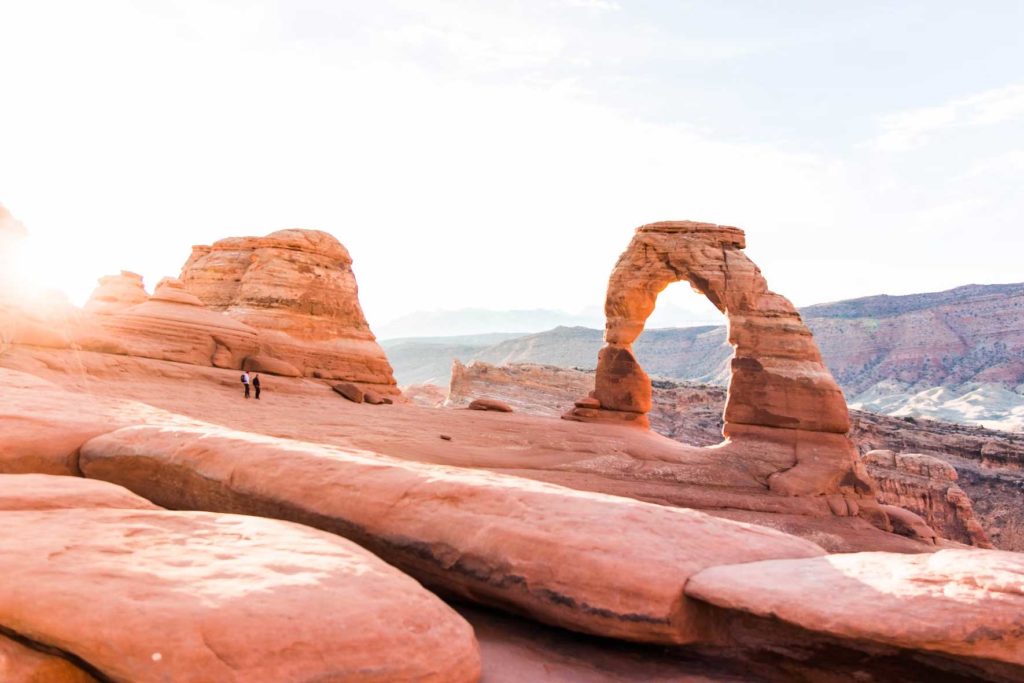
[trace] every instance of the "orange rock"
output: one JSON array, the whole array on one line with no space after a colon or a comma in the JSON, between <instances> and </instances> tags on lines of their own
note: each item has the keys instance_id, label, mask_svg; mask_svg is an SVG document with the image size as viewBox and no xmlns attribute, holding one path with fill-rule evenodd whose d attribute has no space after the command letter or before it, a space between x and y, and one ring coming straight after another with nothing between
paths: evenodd
<instances>
[{"instance_id":1,"label":"orange rock","mask_svg":"<svg viewBox=\"0 0 1024 683\"><path fill-rule=\"evenodd\" d=\"M72 508L160 509L156 505L122 487L105 482L74 477L39 474L0 474L0 511L21 510L40 510Z\"/></svg>"},{"instance_id":2,"label":"orange rock","mask_svg":"<svg viewBox=\"0 0 1024 683\"><path fill-rule=\"evenodd\" d=\"M363 403L365 398L364 391L354 384L350 383L337 383L332 385L332 389L341 396L355 403Z\"/></svg>"},{"instance_id":3,"label":"orange rock","mask_svg":"<svg viewBox=\"0 0 1024 683\"><path fill-rule=\"evenodd\" d=\"M142 276L128 271L123 271L118 275L103 276L99 281L99 285L93 292L85 306L85 311L97 314L108 314L118 312L129 307L145 302L149 297L144 288Z\"/></svg>"},{"instance_id":4,"label":"orange rock","mask_svg":"<svg viewBox=\"0 0 1024 683\"><path fill-rule=\"evenodd\" d=\"M247 356L242 363L242 369L252 372L257 372L289 377L296 377L301 376L301 372L288 362L268 356L262 355Z\"/></svg>"},{"instance_id":5,"label":"orange rock","mask_svg":"<svg viewBox=\"0 0 1024 683\"><path fill-rule=\"evenodd\" d=\"M55 655L44 653L26 646L0 634L0 681L7 683L97 683L95 678L68 660Z\"/></svg>"},{"instance_id":6,"label":"orange rock","mask_svg":"<svg viewBox=\"0 0 1024 683\"><path fill-rule=\"evenodd\" d=\"M221 240L210 246L196 246L180 274L185 286L212 310L222 311L237 320L261 331L261 341L266 352L299 368L305 374L378 386L378 392L397 394L391 366L367 324L358 300L358 290L349 253L333 236L321 231L290 229L272 233L264 237L240 237Z\"/></svg>"},{"instance_id":7,"label":"orange rock","mask_svg":"<svg viewBox=\"0 0 1024 683\"><path fill-rule=\"evenodd\" d=\"M818 545L771 529L717 518L692 510L668 507L481 471L397 460L362 451L280 439L216 428L176 430L134 426L93 439L82 448L81 466L87 476L117 482L165 507L249 512L289 519L343 534L426 584L443 588L446 593L527 614L541 621L584 632L645 642L687 643L704 637L700 615L681 595L688 576L706 567L773 557L807 557L823 553Z\"/></svg>"},{"instance_id":8,"label":"orange rock","mask_svg":"<svg viewBox=\"0 0 1024 683\"><path fill-rule=\"evenodd\" d=\"M186 363L236 369L240 368L243 359L256 354L260 346L256 330L220 313L209 310L177 280L165 278L157 287L153 296L145 302L123 309L116 313L97 317L95 327L86 327L79 331L77 340L81 347L90 350Z\"/></svg>"},{"instance_id":9,"label":"orange rock","mask_svg":"<svg viewBox=\"0 0 1024 683\"><path fill-rule=\"evenodd\" d=\"M1023 667L1024 663L1024 554L984 550L943 550L930 554L862 553L832 555L810 559L770 561L710 568L695 575L686 586L687 595L723 608L770 618L852 642L867 641L909 649L931 651L961 657L966 667L986 667L985 659ZM1004 670L1002 681L1024 676L1024 667L1013 676Z\"/></svg>"},{"instance_id":10,"label":"orange rock","mask_svg":"<svg viewBox=\"0 0 1024 683\"><path fill-rule=\"evenodd\" d=\"M503 401L490 398L479 398L470 402L467 408L471 410L478 410L510 413L513 412L513 408Z\"/></svg>"},{"instance_id":11,"label":"orange rock","mask_svg":"<svg viewBox=\"0 0 1024 683\"><path fill-rule=\"evenodd\" d=\"M209 680L230 682L322 680L476 682L480 674L479 652L471 627L445 604L414 581L349 541L289 522L233 515L145 510L71 509L3 513L4 546L16 551L0 553L0 625L38 643L68 652L91 664L108 679L138 683Z\"/></svg>"},{"instance_id":12,"label":"orange rock","mask_svg":"<svg viewBox=\"0 0 1024 683\"><path fill-rule=\"evenodd\" d=\"M633 355L632 346L654 308L658 294L673 282L685 280L728 317L729 343L736 349L725 412L725 435L745 438L764 428L780 431L845 435L851 428L844 396L825 366L810 332L789 300L770 291L758 267L744 255L745 236L738 228L688 221L670 221L640 226L610 276L605 306L606 317L605 346L599 353L594 394L601 408L578 406L565 415L566 419L623 421L646 426L646 421L627 417L632 413L644 415L652 408L651 382ZM866 481L862 471L857 471L855 452L844 435L831 450L823 446L829 439L819 439L813 460L799 459L771 480L773 489L790 495L836 493L844 480Z\"/></svg>"}]
</instances>

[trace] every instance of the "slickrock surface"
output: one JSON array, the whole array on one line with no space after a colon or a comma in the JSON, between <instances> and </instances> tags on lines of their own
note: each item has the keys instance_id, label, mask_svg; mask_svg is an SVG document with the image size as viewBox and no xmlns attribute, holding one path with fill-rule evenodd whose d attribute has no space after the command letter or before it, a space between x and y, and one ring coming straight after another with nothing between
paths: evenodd
<instances>
[{"instance_id":1,"label":"slickrock surface","mask_svg":"<svg viewBox=\"0 0 1024 683\"><path fill-rule=\"evenodd\" d=\"M991 549L991 543L975 516L970 498L957 484L958 474L953 466L935 457L922 454L900 453L884 450L867 452L863 458L869 472L879 485L880 502L904 508L918 514L943 537L956 540L963 539L971 545Z\"/></svg>"},{"instance_id":2,"label":"slickrock surface","mask_svg":"<svg viewBox=\"0 0 1024 683\"><path fill-rule=\"evenodd\" d=\"M474 361L466 365L456 361L452 365L451 381L445 405L453 407L466 407L476 396L489 395L506 402L517 410L531 414L558 417L579 397L587 395L594 388L594 374L578 370L526 363L500 366ZM653 431L686 444L697 446L711 446L722 442L722 415L725 403L725 390L719 386L653 381L652 406L648 416ZM440 405L430 385L418 385L405 389L406 394L431 396L427 404Z\"/></svg>"},{"instance_id":3,"label":"slickrock surface","mask_svg":"<svg viewBox=\"0 0 1024 683\"><path fill-rule=\"evenodd\" d=\"M318 371L322 377L378 386L378 390L393 394L397 393L391 367L367 324L358 300L358 290L349 253L333 236L321 231L290 229L272 233L264 237L238 237L221 240L209 246L196 246L180 274L185 286L209 307L261 331L264 347L271 355L287 361L309 376Z\"/></svg>"},{"instance_id":4,"label":"slickrock surface","mask_svg":"<svg viewBox=\"0 0 1024 683\"><path fill-rule=\"evenodd\" d=\"M1021 667L1016 673L1024 676L1024 554L985 550L944 550L931 554L910 555L885 553L840 554L802 560L769 561L709 569L695 575L685 588L688 596L725 608L776 619L805 629L846 639L875 642L905 648L938 652L964 657L993 660Z\"/></svg>"},{"instance_id":5,"label":"slickrock surface","mask_svg":"<svg viewBox=\"0 0 1024 683\"><path fill-rule=\"evenodd\" d=\"M19 347L0 357L0 365L39 374L71 390L40 402L32 416L53 415L49 423L60 429L63 414L88 416L111 429L132 424L200 426L211 422L236 429L384 454L405 460L486 469L577 488L699 510L774 528L807 538L831 551L884 550L915 552L932 548L875 528L866 518L855 516L865 499L840 496L788 497L769 492L763 481L786 456L786 451L763 443L759 450L767 464L748 457L732 457L728 449L693 448L648 431L601 424L589 424L518 414L428 409L408 404L385 407L350 403L339 398L325 382L303 378L265 377L263 401L243 401L237 371L104 354ZM19 415L34 399L30 390L0 392L0 410Z\"/></svg>"},{"instance_id":6,"label":"slickrock surface","mask_svg":"<svg viewBox=\"0 0 1024 683\"><path fill-rule=\"evenodd\" d=\"M142 276L128 271L121 271L120 275L112 275L101 277L98 286L93 292L85 305L84 310L91 313L104 314L119 312L126 308L145 302L149 297L144 288Z\"/></svg>"},{"instance_id":7,"label":"slickrock surface","mask_svg":"<svg viewBox=\"0 0 1024 683\"><path fill-rule=\"evenodd\" d=\"M600 407L578 406L565 417L584 420L620 420L645 426L652 401L650 379L637 362L632 347L654 309L658 294L671 283L686 280L729 318L729 343L735 348L724 418L724 433L735 442L747 442L748 449L765 440L779 447L790 447L792 459L769 477L771 489L789 495L835 493L844 487L870 489L872 483L861 476L853 449L845 435L849 428L848 412L842 392L823 363L819 351L795 307L782 296L770 291L758 267L744 255L745 237L737 228L687 221L670 221L641 226L616 264L609 281L605 309L606 316L605 345L598 356L594 395Z\"/></svg>"},{"instance_id":8,"label":"slickrock surface","mask_svg":"<svg viewBox=\"0 0 1024 683\"><path fill-rule=\"evenodd\" d=\"M977 478L998 488L993 492L971 487L978 492L977 505L994 508L997 514L1009 515L1011 527L1014 514L1024 520L1024 509L1018 503L1024 488L1024 473L1015 479L1008 473L1000 473L979 465L985 460L981 452L1014 454L1015 437L983 429L925 421L912 422L854 411L852 439L862 452L873 444L924 446L955 462L973 483ZM932 467L917 467L911 472L880 461L869 462L868 471L879 485L880 502L906 507L920 516L944 538L981 547L991 547L981 522L994 521L992 528L998 531L1004 526L990 516L979 520L971 500L957 484L958 473L949 463L936 457ZM555 416L576 397L585 394L593 387L594 373L525 363L498 367L475 361L467 365L454 363L448 405L462 407L475 395L488 394L512 404L522 413ZM653 381L651 418L652 429L678 441L696 445L710 445L720 442L726 393L718 386ZM959 456L974 459L973 470L968 461L961 462ZM934 457L920 454L917 459ZM1004 549L1017 549L1011 544Z\"/></svg>"},{"instance_id":9,"label":"slickrock surface","mask_svg":"<svg viewBox=\"0 0 1024 683\"><path fill-rule=\"evenodd\" d=\"M407 577L350 542L316 530L276 520L198 512L74 509L2 513L5 544L18 552L0 552L0 627L79 657L112 680L136 683L201 680L250 682L255 681L477 681L480 655L470 626L442 602Z\"/></svg>"},{"instance_id":10,"label":"slickrock surface","mask_svg":"<svg viewBox=\"0 0 1024 683\"><path fill-rule=\"evenodd\" d=\"M0 634L0 681L7 683L96 683L96 679L66 659L55 655L37 651Z\"/></svg>"},{"instance_id":11,"label":"slickrock surface","mask_svg":"<svg viewBox=\"0 0 1024 683\"><path fill-rule=\"evenodd\" d=\"M156 505L122 487L106 482L75 477L38 474L0 474L0 511L21 510L41 510L75 508L136 509L159 509Z\"/></svg>"},{"instance_id":12,"label":"slickrock surface","mask_svg":"<svg viewBox=\"0 0 1024 683\"><path fill-rule=\"evenodd\" d=\"M177 425L194 424L193 420L139 403L94 394L71 392L34 375L0 367L0 446L0 474L37 473L59 475L79 475L78 462L79 447L92 437L126 425L142 423ZM72 370L75 357L61 353L60 357ZM5 360L10 360L17 354L12 352ZM66 369L57 365L62 373Z\"/></svg>"},{"instance_id":13,"label":"slickrock surface","mask_svg":"<svg viewBox=\"0 0 1024 683\"><path fill-rule=\"evenodd\" d=\"M360 452L213 428L184 430L132 427L93 439L82 448L81 467L88 476L118 483L166 507L241 512L290 519L345 535L427 584L456 595L521 612L545 622L595 634L646 642L685 643L700 637L700 623L681 593L687 578L704 567L774 557L808 557L823 553L820 546L765 528L718 519L693 510L672 508L483 472L411 463Z\"/></svg>"}]
</instances>

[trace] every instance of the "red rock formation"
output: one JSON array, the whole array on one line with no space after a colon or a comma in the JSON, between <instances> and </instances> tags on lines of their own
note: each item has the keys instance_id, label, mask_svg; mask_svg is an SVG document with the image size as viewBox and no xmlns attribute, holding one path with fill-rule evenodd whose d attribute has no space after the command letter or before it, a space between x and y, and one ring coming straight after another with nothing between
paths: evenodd
<instances>
[{"instance_id":1,"label":"red rock formation","mask_svg":"<svg viewBox=\"0 0 1024 683\"><path fill-rule=\"evenodd\" d=\"M35 650L0 634L0 681L7 683L97 683L95 678L66 659L53 654L48 654Z\"/></svg>"},{"instance_id":2,"label":"red rock formation","mask_svg":"<svg viewBox=\"0 0 1024 683\"><path fill-rule=\"evenodd\" d=\"M974 550L944 550L931 554L855 553L796 560L769 561L712 568L696 574L686 586L686 595L729 610L745 612L834 637L968 658L971 665L1000 674L999 680L1018 680L1024 668L1024 554L996 551Z\"/></svg>"},{"instance_id":3,"label":"red rock formation","mask_svg":"<svg viewBox=\"0 0 1024 683\"><path fill-rule=\"evenodd\" d=\"M868 471L879 485L879 502L904 508L918 514L942 537L966 542L982 548L992 548L991 543L975 516L970 498L957 484L958 474L953 466L933 456L909 453L896 453L886 450L873 450L862 456Z\"/></svg>"},{"instance_id":4,"label":"red rock formation","mask_svg":"<svg viewBox=\"0 0 1024 683\"><path fill-rule=\"evenodd\" d=\"M619 420L645 426L651 405L651 382L633 355L632 346L653 311L658 294L671 283L684 280L710 300L729 320L729 343L736 349L725 412L724 434L733 443L752 449L767 443L774 449L789 449L792 459L769 478L771 490L790 495L831 493L863 477L858 471L854 450L845 435L850 423L842 392L825 367L811 335L794 306L783 297L770 291L758 268L744 254L745 239L741 229L682 220L641 226L617 263L610 277L605 307L606 317L605 346L599 353L594 395L600 407L579 405L565 417L578 420Z\"/></svg>"},{"instance_id":5,"label":"red rock formation","mask_svg":"<svg viewBox=\"0 0 1024 683\"><path fill-rule=\"evenodd\" d=\"M105 482L77 477L40 474L0 474L0 511L22 510L79 509L160 509L155 505L122 487Z\"/></svg>"},{"instance_id":6,"label":"red rock formation","mask_svg":"<svg viewBox=\"0 0 1024 683\"><path fill-rule=\"evenodd\" d=\"M108 314L118 312L135 305L145 302L149 297L144 288L142 276L128 271L121 271L120 275L111 275L100 278L99 285L90 297L84 308L88 312L98 314Z\"/></svg>"},{"instance_id":7,"label":"red rock formation","mask_svg":"<svg viewBox=\"0 0 1024 683\"><path fill-rule=\"evenodd\" d=\"M119 312L95 317L95 325L83 327L76 340L85 349L111 353L232 369L241 368L244 359L259 352L260 342L256 330L225 315L209 310L177 280L166 278L159 283L153 296L143 303L123 309Z\"/></svg>"},{"instance_id":8,"label":"red rock formation","mask_svg":"<svg viewBox=\"0 0 1024 683\"><path fill-rule=\"evenodd\" d=\"M261 238L251 237L228 238L207 246L196 246L180 274L185 286L212 310L221 311L241 322L260 330L262 346L266 352L299 368L303 374L373 385L380 391L391 394L397 393L391 367L367 324L358 300L358 290L348 251L331 235L318 231L290 229L276 232Z\"/></svg>"},{"instance_id":9,"label":"red rock formation","mask_svg":"<svg viewBox=\"0 0 1024 683\"><path fill-rule=\"evenodd\" d=\"M480 675L479 652L471 627L449 607L406 576L354 544L336 536L291 523L252 517L158 510L82 508L72 508L2 512L5 546L18 552L0 552L0 628L38 644L72 654L104 674L104 680L149 683L204 680L230 682L340 680L393 681L404 680L475 683Z\"/></svg>"},{"instance_id":10,"label":"red rock formation","mask_svg":"<svg viewBox=\"0 0 1024 683\"><path fill-rule=\"evenodd\" d=\"M953 466L936 457L924 455L894 455L888 451L878 451L865 459L869 473L879 485L878 502L905 508L918 515L943 538L982 547L991 547L970 498L957 484L957 471ZM525 364L494 366L474 360L470 365L454 362L447 406L464 407L476 396L489 395L515 406L517 410L528 414L556 416L569 401L592 390L594 373L543 365ZM696 445L711 445L720 442L725 391L715 386L658 381L653 383L650 419L654 431L684 443ZM929 445L934 451L953 456L972 453L980 459L983 442L995 450L996 434L991 434L985 439L978 429L927 422L919 428L900 419L854 412L855 429L851 436L860 451L871 442L898 444L897 435L905 442ZM977 442L968 453L963 432L971 433ZM920 520L911 520L908 532L915 536L913 528L922 529ZM1010 510L1017 506L1015 502L1005 502L1002 508ZM899 432L880 431L880 425L895 429ZM1009 495L1019 496L1018 489L1013 487ZM874 425L877 429L864 431L866 424ZM922 537L930 537L934 532L925 532ZM1012 444L1011 437L1003 440Z\"/></svg>"},{"instance_id":11,"label":"red rock formation","mask_svg":"<svg viewBox=\"0 0 1024 683\"><path fill-rule=\"evenodd\" d=\"M475 601L510 608L545 622L585 632L643 642L683 643L702 638L705 625L681 595L688 576L706 566L772 557L807 557L822 553L820 546L774 530L713 517L697 511L663 506L485 472L403 461L354 450L278 439L222 429L174 430L135 426L97 437L82 447L81 467L88 476L118 483L167 507L258 513L301 522L343 534L424 583Z\"/></svg>"}]
</instances>

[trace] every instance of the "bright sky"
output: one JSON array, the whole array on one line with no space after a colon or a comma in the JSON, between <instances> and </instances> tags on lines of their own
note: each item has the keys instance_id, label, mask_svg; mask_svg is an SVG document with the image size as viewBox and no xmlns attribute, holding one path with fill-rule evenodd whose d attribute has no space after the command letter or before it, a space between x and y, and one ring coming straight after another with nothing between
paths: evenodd
<instances>
[{"instance_id":1,"label":"bright sky","mask_svg":"<svg viewBox=\"0 0 1024 683\"><path fill-rule=\"evenodd\" d=\"M0 0L0 200L31 232L28 262L36 273L81 303L100 275L128 269L143 273L150 289L162 275L176 275L194 243L288 227L324 228L352 251L364 307L373 325L415 310L473 307L581 309L601 304L609 271L638 224L665 219L697 219L746 228L750 253L776 289L800 305L869 294L929 291L965 284L1022 281L1024 245L1024 2L822 2L542 0L506 3L423 0L233 2ZM680 301L703 305L679 287Z\"/></svg>"}]
</instances>

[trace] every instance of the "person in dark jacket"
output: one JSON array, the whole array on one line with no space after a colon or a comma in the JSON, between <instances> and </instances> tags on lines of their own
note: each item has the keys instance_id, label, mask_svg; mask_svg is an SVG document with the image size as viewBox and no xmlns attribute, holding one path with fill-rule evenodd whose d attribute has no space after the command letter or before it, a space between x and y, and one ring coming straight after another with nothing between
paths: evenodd
<instances>
[{"instance_id":1,"label":"person in dark jacket","mask_svg":"<svg viewBox=\"0 0 1024 683\"><path fill-rule=\"evenodd\" d=\"M252 384L255 394L255 399L258 400L260 399L261 386L260 379L258 373L254 373L251 380Z\"/></svg>"}]
</instances>

